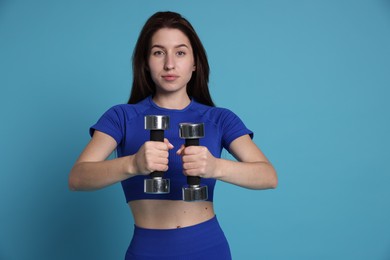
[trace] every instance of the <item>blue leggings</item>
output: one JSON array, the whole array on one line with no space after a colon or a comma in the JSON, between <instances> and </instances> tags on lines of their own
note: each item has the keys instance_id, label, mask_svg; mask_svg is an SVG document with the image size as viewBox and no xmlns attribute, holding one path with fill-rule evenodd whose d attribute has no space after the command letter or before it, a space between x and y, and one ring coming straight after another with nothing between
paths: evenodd
<instances>
[{"instance_id":1,"label":"blue leggings","mask_svg":"<svg viewBox=\"0 0 390 260\"><path fill-rule=\"evenodd\" d=\"M126 254L125 260L185 260L192 260L196 259L209 260L231 260L230 248L223 232L219 225L217 218L213 218L205 222L193 226L175 229L146 229L135 226L133 237Z\"/></svg>"}]
</instances>

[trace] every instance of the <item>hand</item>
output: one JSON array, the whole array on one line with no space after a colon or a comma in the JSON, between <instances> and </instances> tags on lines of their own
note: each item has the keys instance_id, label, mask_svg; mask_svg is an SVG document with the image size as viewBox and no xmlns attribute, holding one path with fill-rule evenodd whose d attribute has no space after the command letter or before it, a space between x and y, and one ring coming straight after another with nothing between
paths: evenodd
<instances>
[{"instance_id":1,"label":"hand","mask_svg":"<svg viewBox=\"0 0 390 260\"><path fill-rule=\"evenodd\" d=\"M147 175L155 171L168 171L168 162L169 150L174 148L172 144L165 137L164 142L152 141L148 141L143 144L135 155L135 165L137 172L143 175Z\"/></svg>"},{"instance_id":2,"label":"hand","mask_svg":"<svg viewBox=\"0 0 390 260\"><path fill-rule=\"evenodd\" d=\"M204 178L216 178L217 174L216 174L218 162L218 159L213 156L206 147L202 146L191 146L185 147L183 144L176 153L182 156L183 166L183 173L188 176L198 176Z\"/></svg>"}]
</instances>

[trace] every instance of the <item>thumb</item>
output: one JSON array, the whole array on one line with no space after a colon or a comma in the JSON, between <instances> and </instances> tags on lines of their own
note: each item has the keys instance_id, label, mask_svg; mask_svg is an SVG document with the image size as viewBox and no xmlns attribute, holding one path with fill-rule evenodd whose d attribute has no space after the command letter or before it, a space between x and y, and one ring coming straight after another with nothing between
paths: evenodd
<instances>
[{"instance_id":1,"label":"thumb","mask_svg":"<svg viewBox=\"0 0 390 260\"><path fill-rule=\"evenodd\" d=\"M174 147L169 141L167 138L164 138L164 143L167 144L169 150L173 149Z\"/></svg>"},{"instance_id":2,"label":"thumb","mask_svg":"<svg viewBox=\"0 0 390 260\"><path fill-rule=\"evenodd\" d=\"M181 146L177 152L175 153L178 155L182 155L183 152L186 147L183 145L181 145Z\"/></svg>"}]
</instances>

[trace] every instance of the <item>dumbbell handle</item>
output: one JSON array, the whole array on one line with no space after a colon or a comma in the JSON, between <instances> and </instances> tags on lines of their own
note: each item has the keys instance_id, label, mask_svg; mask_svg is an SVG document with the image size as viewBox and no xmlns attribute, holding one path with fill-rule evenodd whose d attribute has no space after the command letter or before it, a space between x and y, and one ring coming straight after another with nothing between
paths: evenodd
<instances>
[{"instance_id":1,"label":"dumbbell handle","mask_svg":"<svg viewBox=\"0 0 390 260\"><path fill-rule=\"evenodd\" d=\"M164 142L164 130L150 130L150 141L155 141ZM160 171L155 171L150 174L150 176L153 178L162 178L164 174L164 172Z\"/></svg>"},{"instance_id":2,"label":"dumbbell handle","mask_svg":"<svg viewBox=\"0 0 390 260\"><path fill-rule=\"evenodd\" d=\"M187 176L187 184L191 186L199 186L201 182L201 177L197 176ZM185 145L186 147L191 146L199 146L199 139L197 138L195 139L185 139Z\"/></svg>"}]
</instances>

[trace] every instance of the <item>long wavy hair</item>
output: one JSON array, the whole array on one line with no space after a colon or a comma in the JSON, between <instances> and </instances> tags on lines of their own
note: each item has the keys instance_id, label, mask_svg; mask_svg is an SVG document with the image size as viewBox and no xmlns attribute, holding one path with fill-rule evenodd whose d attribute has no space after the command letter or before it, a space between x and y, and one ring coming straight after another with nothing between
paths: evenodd
<instances>
[{"instance_id":1,"label":"long wavy hair","mask_svg":"<svg viewBox=\"0 0 390 260\"><path fill-rule=\"evenodd\" d=\"M183 17L179 14L174 12L157 12L148 19L141 31L134 50L132 59L133 73L133 80L131 92L128 104L135 104L147 97L156 93L156 86L151 77L148 64L148 58L150 54L151 40L155 32L163 28L177 29L184 33L188 38L192 46L195 65L196 66L191 78L187 85L187 93L190 97L203 104L211 106L215 106L210 94L208 84L210 70L207 57L206 52L197 34L191 24Z\"/></svg>"}]
</instances>

